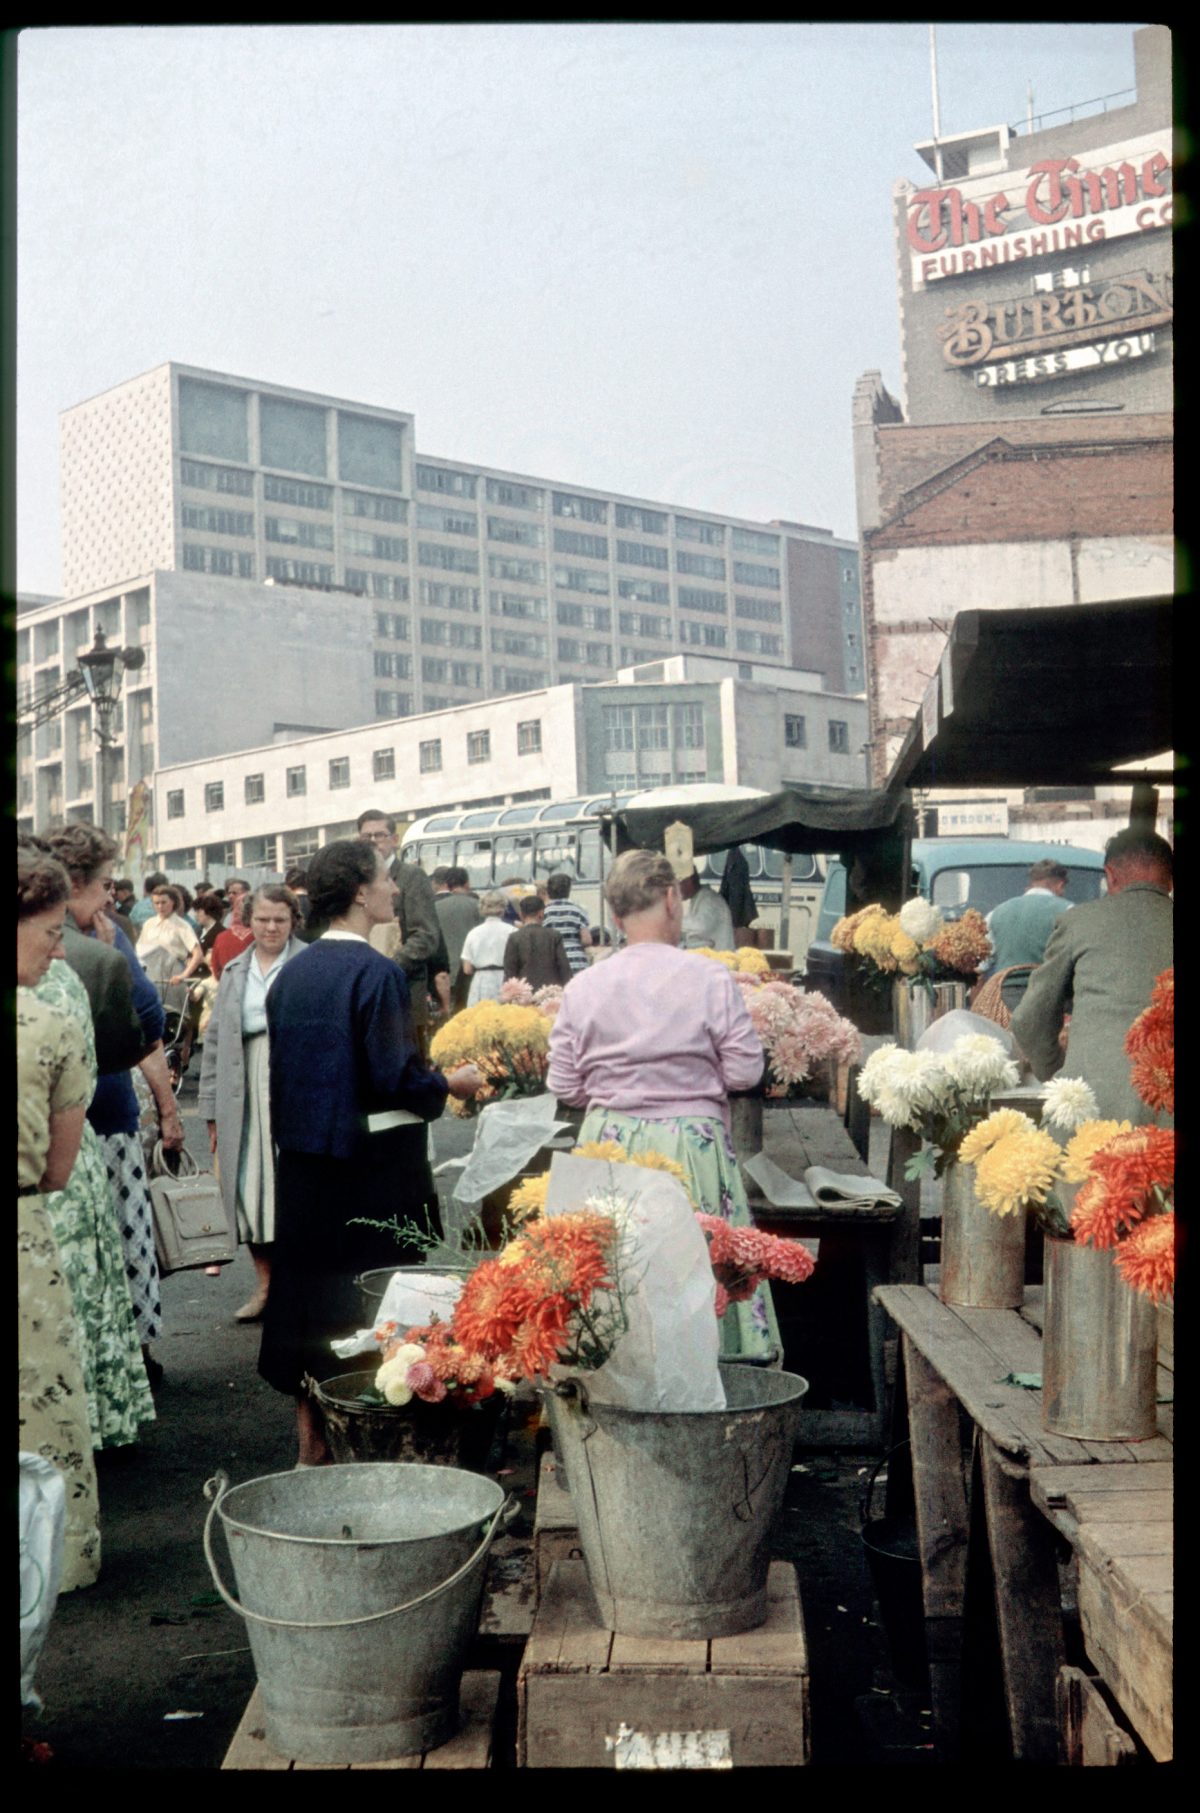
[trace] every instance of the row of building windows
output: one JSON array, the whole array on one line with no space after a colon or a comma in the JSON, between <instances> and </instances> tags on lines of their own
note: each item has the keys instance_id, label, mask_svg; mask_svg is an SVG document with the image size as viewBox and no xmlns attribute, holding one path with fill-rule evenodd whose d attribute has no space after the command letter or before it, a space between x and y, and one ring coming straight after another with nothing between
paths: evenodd
<instances>
[{"instance_id":1,"label":"row of building windows","mask_svg":"<svg viewBox=\"0 0 1200 1813\"><path fill-rule=\"evenodd\" d=\"M784 743L787 748L802 749L808 748L806 719L803 715L787 713L784 717ZM827 725L828 745L830 753L849 754L849 726L847 721L830 719Z\"/></svg>"},{"instance_id":2,"label":"row of building windows","mask_svg":"<svg viewBox=\"0 0 1200 1813\"><path fill-rule=\"evenodd\" d=\"M218 548L185 543L182 552L182 563L185 570L249 579L256 578L254 555L247 553L239 552L226 548ZM272 564L268 561L268 571Z\"/></svg>"},{"instance_id":3,"label":"row of building windows","mask_svg":"<svg viewBox=\"0 0 1200 1813\"><path fill-rule=\"evenodd\" d=\"M181 481L185 487L247 497L253 495L254 475L251 471L182 459L180 471ZM335 493L331 487L265 474L263 481L264 499L268 502L282 502L313 511L331 512ZM348 516L365 517L393 523L406 523L409 505L405 499L345 490L341 494L344 513ZM332 540L308 545L332 546ZM197 522L187 526L208 526Z\"/></svg>"},{"instance_id":4,"label":"row of building windows","mask_svg":"<svg viewBox=\"0 0 1200 1813\"><path fill-rule=\"evenodd\" d=\"M606 752L669 750L672 746L671 715L674 711L676 732L675 743L680 747L702 749L705 745L704 710L701 704L684 704L676 706L653 705L605 706L601 712Z\"/></svg>"}]
</instances>

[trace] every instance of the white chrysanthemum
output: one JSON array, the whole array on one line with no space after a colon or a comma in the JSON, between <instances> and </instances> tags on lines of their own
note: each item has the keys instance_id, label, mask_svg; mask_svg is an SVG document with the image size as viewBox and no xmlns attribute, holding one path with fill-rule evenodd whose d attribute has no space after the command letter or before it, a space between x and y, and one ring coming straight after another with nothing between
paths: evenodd
<instances>
[{"instance_id":1,"label":"white chrysanthemum","mask_svg":"<svg viewBox=\"0 0 1200 1813\"><path fill-rule=\"evenodd\" d=\"M1008 1057L1001 1042L986 1034L968 1034L956 1039L948 1055L948 1067L960 1088L972 1094L983 1095L1002 1087L1016 1087L1019 1081L1019 1070L1014 1061Z\"/></svg>"},{"instance_id":2,"label":"white chrysanthemum","mask_svg":"<svg viewBox=\"0 0 1200 1813\"><path fill-rule=\"evenodd\" d=\"M928 944L938 936L943 927L943 916L939 910L922 897L918 896L902 905L899 914L899 922L902 929L920 945Z\"/></svg>"},{"instance_id":3,"label":"white chrysanthemum","mask_svg":"<svg viewBox=\"0 0 1200 1813\"><path fill-rule=\"evenodd\" d=\"M390 1405L401 1407L410 1402L413 1392L408 1383L408 1374L411 1367L425 1358L425 1349L414 1343L405 1343L381 1365L376 1375L375 1384Z\"/></svg>"},{"instance_id":4,"label":"white chrysanthemum","mask_svg":"<svg viewBox=\"0 0 1200 1813\"><path fill-rule=\"evenodd\" d=\"M1047 1088L1042 1114L1042 1125L1051 1131L1068 1137L1074 1134L1085 1121L1098 1118L1099 1112L1097 1100L1090 1086L1081 1078L1060 1076L1052 1080Z\"/></svg>"},{"instance_id":5,"label":"white chrysanthemum","mask_svg":"<svg viewBox=\"0 0 1200 1813\"><path fill-rule=\"evenodd\" d=\"M859 1092L880 1114L889 1125L896 1127L915 1127L920 1112L937 1106L944 1098L950 1085L950 1079L939 1054L932 1052L914 1052L889 1044L878 1049L867 1061L860 1076Z\"/></svg>"}]
</instances>

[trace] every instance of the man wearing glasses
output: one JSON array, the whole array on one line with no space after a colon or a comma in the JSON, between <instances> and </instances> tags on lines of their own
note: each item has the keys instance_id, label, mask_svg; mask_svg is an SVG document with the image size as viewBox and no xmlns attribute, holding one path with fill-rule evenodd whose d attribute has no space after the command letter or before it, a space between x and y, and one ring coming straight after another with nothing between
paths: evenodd
<instances>
[{"instance_id":1,"label":"man wearing glasses","mask_svg":"<svg viewBox=\"0 0 1200 1813\"><path fill-rule=\"evenodd\" d=\"M430 966L442 940L431 882L416 863L401 863L397 854L398 840L394 818L377 809L367 809L356 820L359 839L370 843L384 857L389 875L398 888L393 902L398 929L376 928L384 934L378 946L397 961L409 983L413 1021L423 1058L427 1053L429 1008L428 1001Z\"/></svg>"}]
</instances>

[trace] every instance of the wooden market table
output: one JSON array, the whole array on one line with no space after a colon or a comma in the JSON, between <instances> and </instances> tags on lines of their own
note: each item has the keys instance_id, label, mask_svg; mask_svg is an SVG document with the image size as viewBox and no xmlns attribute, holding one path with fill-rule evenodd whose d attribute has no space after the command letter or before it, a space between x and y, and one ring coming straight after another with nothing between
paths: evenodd
<instances>
[{"instance_id":1,"label":"wooden market table","mask_svg":"<svg viewBox=\"0 0 1200 1813\"><path fill-rule=\"evenodd\" d=\"M872 1447L882 1441L887 1415L886 1315L875 1299L875 1288L913 1276L915 1253L907 1211L894 1205L790 1207L771 1201L752 1177L745 1177L747 1196L755 1225L775 1235L819 1241L818 1266L812 1278L802 1286L771 1286L784 1340L784 1364L810 1379L811 1395L828 1401L816 1407L805 1401L798 1440L807 1446ZM800 1102L766 1109L763 1116L763 1152L789 1178L800 1179L813 1164L861 1177L869 1171L836 1109L818 1102ZM883 1182L882 1169L873 1172Z\"/></svg>"},{"instance_id":2,"label":"wooden market table","mask_svg":"<svg viewBox=\"0 0 1200 1813\"><path fill-rule=\"evenodd\" d=\"M1013 1382L1014 1375L1041 1376L1042 1290L1027 1287L1021 1311L964 1309L942 1305L932 1286L894 1285L877 1289L878 1302L901 1330L901 1356L935 1732L941 1761L959 1758L965 1726L978 1712L971 1670L977 1627L993 1600L1009 1747L1015 1761L1068 1761L1058 1702L1069 1676L1057 1551L1069 1543L1083 1640L1089 1663L1155 1760L1171 1758L1171 1612L1172 1406L1160 1401L1158 1436L1142 1442L1092 1442L1048 1434L1042 1427L1041 1391ZM1173 1396L1172 1318L1161 1315L1159 1399Z\"/></svg>"}]
</instances>

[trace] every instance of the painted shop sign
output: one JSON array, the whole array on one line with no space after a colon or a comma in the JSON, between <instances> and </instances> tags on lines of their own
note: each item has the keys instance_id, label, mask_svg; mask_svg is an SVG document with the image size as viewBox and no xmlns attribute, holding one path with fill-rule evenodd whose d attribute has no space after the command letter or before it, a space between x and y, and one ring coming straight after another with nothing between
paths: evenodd
<instances>
[{"instance_id":1,"label":"painted shop sign","mask_svg":"<svg viewBox=\"0 0 1200 1813\"><path fill-rule=\"evenodd\" d=\"M1060 290L1041 290L991 302L974 301L946 309L946 320L937 330L946 363L959 368L980 365L984 360L1011 361L1030 355L1048 355L1072 347L1091 345L1115 332L1144 332L1169 325L1173 319L1173 280L1170 273L1158 274L1130 272Z\"/></svg>"},{"instance_id":2,"label":"painted shop sign","mask_svg":"<svg viewBox=\"0 0 1200 1813\"><path fill-rule=\"evenodd\" d=\"M1142 136L1072 158L1043 159L1018 172L979 178L955 186L915 190L908 198L906 227L912 287L917 290L933 282L1101 241L1169 227L1172 220L1172 175L1168 133Z\"/></svg>"},{"instance_id":3,"label":"painted shop sign","mask_svg":"<svg viewBox=\"0 0 1200 1813\"><path fill-rule=\"evenodd\" d=\"M1050 354L1027 357L979 367L972 373L977 388L1000 387L1019 383L1043 381L1078 372L1124 364L1155 351L1155 336L1153 331L1084 346L1077 346Z\"/></svg>"}]
</instances>

